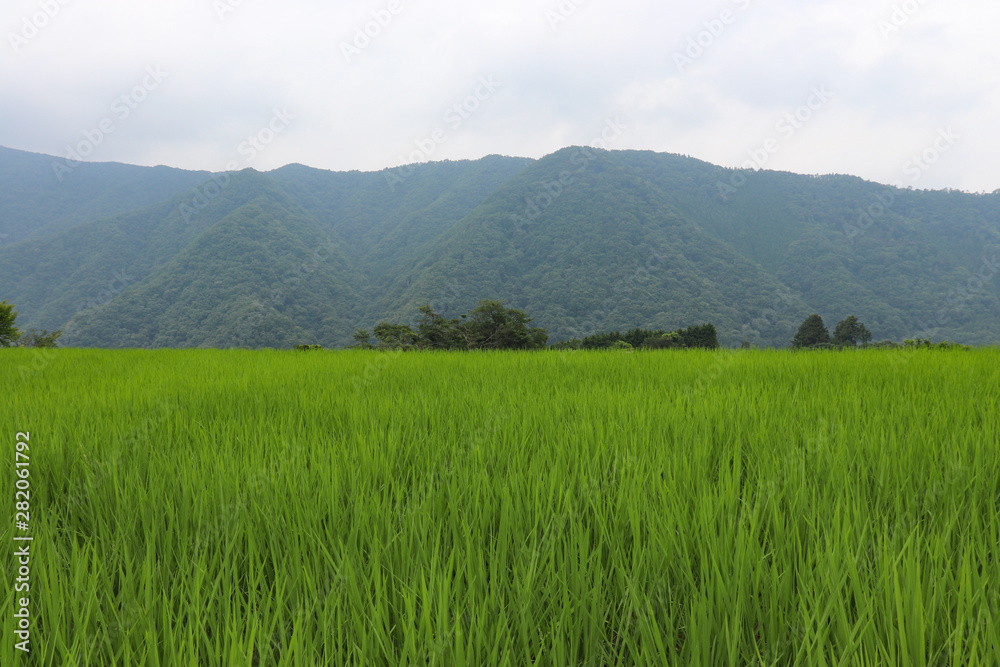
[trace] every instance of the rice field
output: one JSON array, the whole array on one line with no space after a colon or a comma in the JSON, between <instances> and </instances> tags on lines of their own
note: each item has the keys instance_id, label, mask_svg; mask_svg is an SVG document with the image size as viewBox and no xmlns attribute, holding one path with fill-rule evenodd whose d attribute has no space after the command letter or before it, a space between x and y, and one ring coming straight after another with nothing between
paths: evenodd
<instances>
[{"instance_id":1,"label":"rice field","mask_svg":"<svg viewBox=\"0 0 1000 667\"><path fill-rule=\"evenodd\" d=\"M1000 351L863 351L842 354L741 351L466 353L28 350L0 350L1 410L9 471L0 476L10 516L15 515L15 433L30 432L31 653L16 650L15 526L7 522L0 660L3 665L567 665L591 667L623 665L1000 665Z\"/></svg>"}]
</instances>

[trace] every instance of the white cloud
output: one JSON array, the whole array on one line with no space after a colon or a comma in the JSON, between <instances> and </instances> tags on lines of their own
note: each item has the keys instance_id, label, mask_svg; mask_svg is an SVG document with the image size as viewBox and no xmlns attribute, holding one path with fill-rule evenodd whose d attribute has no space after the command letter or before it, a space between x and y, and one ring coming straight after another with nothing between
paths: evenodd
<instances>
[{"instance_id":1,"label":"white cloud","mask_svg":"<svg viewBox=\"0 0 1000 667\"><path fill-rule=\"evenodd\" d=\"M901 166L943 127L953 126L963 139L920 180L920 186L992 191L1000 187L1000 136L991 129L1000 112L1000 50L992 33L1000 8L974 1L862 0L719 0L705 4L643 0L514 0L501 4L446 0L367 0L347 7L313 0L93 0L8 0L0 11L0 145L58 155L109 114L116 99L140 83L147 67L161 67L171 74L94 151L90 159L220 170L238 156L238 145L266 125L275 108L288 108L296 120L253 160L254 168L271 169L293 161L329 169L378 169L407 159L434 130L447 130L430 159L476 158L491 153L538 157L572 143L588 143L609 119L618 118L629 126L613 146L683 153L720 164L737 165L776 132L777 122L801 105L813 86L828 86L833 99L791 136L786 136L766 167L806 173L850 173L878 181L894 181ZM445 117L450 108L474 94L480 77L494 77L502 85L456 126ZM675 56L691 45L702 43L691 63L679 69ZM343 44L358 50L346 58Z\"/></svg>"}]
</instances>

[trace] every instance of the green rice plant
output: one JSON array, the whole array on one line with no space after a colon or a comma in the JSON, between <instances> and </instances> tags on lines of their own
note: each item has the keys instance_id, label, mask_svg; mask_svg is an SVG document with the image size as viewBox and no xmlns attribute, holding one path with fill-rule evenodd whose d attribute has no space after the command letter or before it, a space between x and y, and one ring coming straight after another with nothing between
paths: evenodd
<instances>
[{"instance_id":1,"label":"green rice plant","mask_svg":"<svg viewBox=\"0 0 1000 667\"><path fill-rule=\"evenodd\" d=\"M1000 352L922 349L803 354L774 351L703 351L428 353L129 350L0 350L1 413L13 472L15 432L31 432L31 654L14 650L14 587L3 596L0 663L39 665L709 665L1000 665ZM2 475L3 496L13 503L13 473ZM18 532L11 523L0 532L7 545ZM12 582L17 568L8 557L3 575Z\"/></svg>"}]
</instances>

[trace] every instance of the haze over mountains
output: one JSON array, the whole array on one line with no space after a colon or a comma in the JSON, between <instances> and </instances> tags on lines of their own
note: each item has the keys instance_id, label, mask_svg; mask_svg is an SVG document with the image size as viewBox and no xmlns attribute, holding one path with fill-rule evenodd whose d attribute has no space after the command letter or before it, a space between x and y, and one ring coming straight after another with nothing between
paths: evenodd
<instances>
[{"instance_id":1,"label":"haze over mountains","mask_svg":"<svg viewBox=\"0 0 1000 667\"><path fill-rule=\"evenodd\" d=\"M469 310L481 298L503 298L534 317L533 325L548 328L552 342L608 330L638 327L672 329L713 321L723 345L787 346L801 320L816 311L831 325L847 315L858 315L878 340L925 336L973 344L1000 342L1000 191L989 195L898 189L848 176L812 177L779 172L728 170L688 157L648 152L568 148L538 160L493 156L474 161L430 163L379 172L330 172L293 164L264 174L251 170L226 174L82 162L67 172L52 168L61 159L0 148L0 297L16 305L19 326L65 330L62 345L113 347L287 347L300 343L346 346L355 327L371 328L378 320L410 321L424 302L451 317Z\"/></svg>"}]
</instances>

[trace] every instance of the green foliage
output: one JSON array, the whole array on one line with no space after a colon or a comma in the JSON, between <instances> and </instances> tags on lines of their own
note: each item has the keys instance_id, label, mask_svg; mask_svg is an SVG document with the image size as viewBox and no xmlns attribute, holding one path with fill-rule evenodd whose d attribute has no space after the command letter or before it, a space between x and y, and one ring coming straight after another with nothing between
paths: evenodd
<instances>
[{"instance_id":1,"label":"green foliage","mask_svg":"<svg viewBox=\"0 0 1000 667\"><path fill-rule=\"evenodd\" d=\"M8 244L54 238L71 228L96 220L126 213L162 202L204 182L212 174L202 171L190 171L159 166L152 168L106 162L78 162L68 173L60 171L67 163L65 158L18 151L0 146L0 233L0 241ZM66 248L58 242L51 250L65 257Z\"/></svg>"},{"instance_id":2,"label":"green foliage","mask_svg":"<svg viewBox=\"0 0 1000 667\"><path fill-rule=\"evenodd\" d=\"M382 322L375 326L373 330L375 338L378 340L378 349L401 350L407 350L416 347L418 340L417 334L407 325Z\"/></svg>"},{"instance_id":3,"label":"green foliage","mask_svg":"<svg viewBox=\"0 0 1000 667\"><path fill-rule=\"evenodd\" d=\"M669 343L680 342L680 332L667 332L663 330L650 330L635 328L624 333L616 331L595 334L582 338L581 345L582 349L599 349L612 348L617 342L626 342L631 348L650 347L670 347Z\"/></svg>"},{"instance_id":4,"label":"green foliage","mask_svg":"<svg viewBox=\"0 0 1000 667\"><path fill-rule=\"evenodd\" d=\"M20 338L20 345L23 347L48 348L53 348L57 347L57 340L62 336L63 332L59 331L50 332L46 330L29 329L29 331Z\"/></svg>"},{"instance_id":5,"label":"green foliage","mask_svg":"<svg viewBox=\"0 0 1000 667\"><path fill-rule=\"evenodd\" d=\"M470 350L514 350L545 349L548 337L547 332L540 328L529 328L530 317L522 311L504 306L503 301L481 300L476 308L468 315L463 314L457 319L449 320L437 313L429 305L421 306L417 332L407 325L382 322L374 328L375 337L379 340L379 349ZM363 346L367 336L367 331L358 330L354 338Z\"/></svg>"},{"instance_id":6,"label":"green foliage","mask_svg":"<svg viewBox=\"0 0 1000 667\"><path fill-rule=\"evenodd\" d=\"M621 332L613 331L612 332L600 333L584 337L580 342L580 348L588 350L609 348L617 342L625 340Z\"/></svg>"},{"instance_id":7,"label":"green foliage","mask_svg":"<svg viewBox=\"0 0 1000 667\"><path fill-rule=\"evenodd\" d=\"M691 348L714 349L719 347L716 330L713 324L709 323L703 325L695 326L670 332L662 330L649 330L638 328L623 333L616 331L591 335L579 340L579 347L583 349L600 349L611 348L620 342L625 342L632 348L666 349L677 348Z\"/></svg>"},{"instance_id":8,"label":"green foliage","mask_svg":"<svg viewBox=\"0 0 1000 667\"><path fill-rule=\"evenodd\" d=\"M680 355L593 353L288 354L279 351L199 350L2 350L0 385L10 431L9 474L0 475L0 493L14 510L13 433L30 430L32 655L23 664L66 665L484 666L843 665L996 665L1000 660L998 474L1000 467L1000 350L954 354L922 349L817 355L754 350L739 354L696 350ZM0 665L17 665L12 623L5 623Z\"/></svg>"},{"instance_id":9,"label":"green foliage","mask_svg":"<svg viewBox=\"0 0 1000 667\"><path fill-rule=\"evenodd\" d=\"M0 301L0 347L11 347L16 345L21 337L21 332L15 325L17 316L17 312L13 310L13 304L8 304L7 301Z\"/></svg>"},{"instance_id":10,"label":"green foliage","mask_svg":"<svg viewBox=\"0 0 1000 667\"><path fill-rule=\"evenodd\" d=\"M854 313L878 338L900 340L928 331L965 344L994 344L1000 335L1000 293L995 290L1000 252L1000 195L901 190L844 176L810 177L770 171L738 172L677 155L569 148L537 160L491 156L482 160L423 164L404 171L334 173L293 165L264 174L249 170L223 176L158 168L79 164L62 184L52 178L52 159L0 148L0 266L32 268L0 274L0 294L17 305L22 327L65 331L61 345L121 347L289 347L306 339L330 348L351 345L354 322L401 321L424 303L437 312L472 312L482 294L505 294L556 342L635 327L665 333L691 322L713 322L723 346L785 347L809 312ZM452 329L434 349L450 349Z\"/></svg>"},{"instance_id":11,"label":"green foliage","mask_svg":"<svg viewBox=\"0 0 1000 667\"><path fill-rule=\"evenodd\" d=\"M491 300L481 300L477 306L469 315L468 320L463 326L468 332L470 348L488 350L519 350L544 348L548 337L547 333L542 328L529 328L528 324L532 318L522 311L504 306L503 301Z\"/></svg>"},{"instance_id":12,"label":"green foliage","mask_svg":"<svg viewBox=\"0 0 1000 667\"><path fill-rule=\"evenodd\" d=\"M449 320L433 310L431 305L427 304L418 308L421 314L418 325L419 342L422 348L434 350L444 350L467 349L470 344L470 332L465 323L464 314L461 318Z\"/></svg>"},{"instance_id":13,"label":"green foliage","mask_svg":"<svg viewBox=\"0 0 1000 667\"><path fill-rule=\"evenodd\" d=\"M650 336L643 340L642 346L651 349L673 349L686 347L685 340L678 331L663 334Z\"/></svg>"},{"instance_id":14,"label":"green foliage","mask_svg":"<svg viewBox=\"0 0 1000 667\"><path fill-rule=\"evenodd\" d=\"M352 339L356 342L352 347L360 349L374 349L375 347L371 340L371 333L366 329L355 329Z\"/></svg>"},{"instance_id":15,"label":"green foliage","mask_svg":"<svg viewBox=\"0 0 1000 667\"><path fill-rule=\"evenodd\" d=\"M294 350L299 351L312 351L321 350L324 348L320 345L314 344L299 344L294 346Z\"/></svg>"},{"instance_id":16,"label":"green foliage","mask_svg":"<svg viewBox=\"0 0 1000 667\"><path fill-rule=\"evenodd\" d=\"M851 315L838 323L835 328L831 343L835 346L840 347L856 347L859 345L865 347L870 343L872 336L871 332L860 322L856 316Z\"/></svg>"},{"instance_id":17,"label":"green foliage","mask_svg":"<svg viewBox=\"0 0 1000 667\"><path fill-rule=\"evenodd\" d=\"M952 350L958 350L967 351L973 348L962 344L946 341L934 342L928 339L920 338L915 339L905 339L901 347L904 349L929 349Z\"/></svg>"},{"instance_id":18,"label":"green foliage","mask_svg":"<svg viewBox=\"0 0 1000 667\"><path fill-rule=\"evenodd\" d=\"M830 335L821 317L817 314L811 315L801 324L792 341L792 347L797 349L806 348L827 348L832 346Z\"/></svg>"},{"instance_id":19,"label":"green foliage","mask_svg":"<svg viewBox=\"0 0 1000 667\"><path fill-rule=\"evenodd\" d=\"M920 338L914 339L906 339L901 343L890 340L885 340L870 344L868 347L872 349L883 350L906 350L910 351L917 350L933 349L938 350L947 350L970 351L976 349L971 346L948 341L934 341L930 339Z\"/></svg>"},{"instance_id":20,"label":"green foliage","mask_svg":"<svg viewBox=\"0 0 1000 667\"><path fill-rule=\"evenodd\" d=\"M683 347L690 348L715 349L719 347L717 332L713 324L708 323L679 330L677 332L683 344Z\"/></svg>"}]
</instances>

